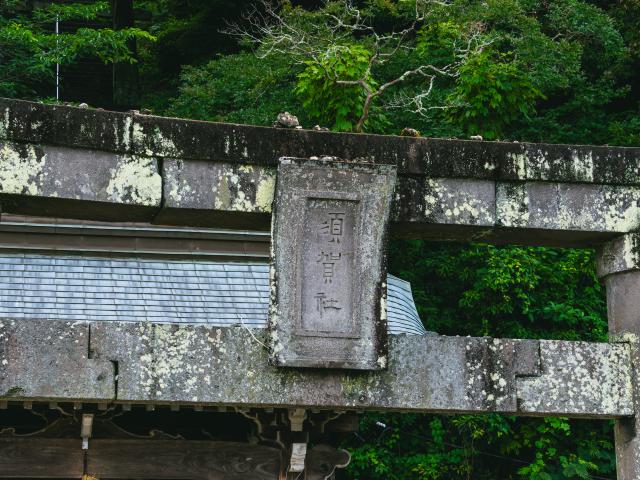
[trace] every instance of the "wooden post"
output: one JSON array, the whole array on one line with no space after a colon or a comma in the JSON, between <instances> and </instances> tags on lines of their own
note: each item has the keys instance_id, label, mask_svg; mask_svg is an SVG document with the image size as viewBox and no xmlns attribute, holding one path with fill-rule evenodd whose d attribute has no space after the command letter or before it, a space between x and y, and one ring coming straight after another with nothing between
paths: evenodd
<instances>
[{"instance_id":1,"label":"wooden post","mask_svg":"<svg viewBox=\"0 0 640 480\"><path fill-rule=\"evenodd\" d=\"M633 383L635 416L617 420L615 426L615 443L618 480L636 480L640 478L640 418L637 414L640 410L640 381L638 369L640 365L640 234L628 234L605 245L598 254L598 273L606 285L609 332L612 341L625 341L631 345L633 369Z\"/></svg>"}]
</instances>

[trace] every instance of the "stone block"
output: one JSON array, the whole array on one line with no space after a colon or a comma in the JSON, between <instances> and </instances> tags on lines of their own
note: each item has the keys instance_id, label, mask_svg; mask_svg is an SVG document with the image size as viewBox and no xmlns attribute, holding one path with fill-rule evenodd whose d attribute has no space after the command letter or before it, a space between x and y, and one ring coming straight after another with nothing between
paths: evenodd
<instances>
[{"instance_id":1,"label":"stone block","mask_svg":"<svg viewBox=\"0 0 640 480\"><path fill-rule=\"evenodd\" d=\"M634 148L613 148L602 146L535 144L524 144L523 161L526 174L518 179L564 182L577 182L628 185L637 185L640 180L640 158Z\"/></svg>"},{"instance_id":2,"label":"stone block","mask_svg":"<svg viewBox=\"0 0 640 480\"><path fill-rule=\"evenodd\" d=\"M536 182L515 183L499 182L496 189L497 221L498 226L515 228L544 229L563 231L582 231L620 233L630 232L640 227L640 189L635 187L583 184Z\"/></svg>"},{"instance_id":3,"label":"stone block","mask_svg":"<svg viewBox=\"0 0 640 480\"><path fill-rule=\"evenodd\" d=\"M640 148L535 144L511 142L494 142L337 133L292 129L276 129L253 126L216 123L62 106L56 106L10 99L0 99L0 139L31 143L43 143L150 156L276 166L278 157L336 156L348 160L396 164L401 175L495 180L540 181L621 185L640 185Z\"/></svg>"},{"instance_id":4,"label":"stone block","mask_svg":"<svg viewBox=\"0 0 640 480\"><path fill-rule=\"evenodd\" d=\"M568 342L540 340L540 355L541 375L532 377L528 376L516 379L518 402L518 410L523 413L553 415L570 415L590 417L601 416L630 415L634 413L632 398L630 350L628 344L602 344L582 342ZM622 403L626 407L619 410Z\"/></svg>"},{"instance_id":5,"label":"stone block","mask_svg":"<svg viewBox=\"0 0 640 480\"><path fill-rule=\"evenodd\" d=\"M392 217L394 221L449 225L493 227L495 223L495 182L491 180L448 178L405 178L399 183L396 192Z\"/></svg>"},{"instance_id":6,"label":"stone block","mask_svg":"<svg viewBox=\"0 0 640 480\"><path fill-rule=\"evenodd\" d=\"M276 172L274 168L249 165L238 165L223 163L188 161L166 158L163 163L165 208L233 211L251 213L270 213L275 190Z\"/></svg>"},{"instance_id":7,"label":"stone block","mask_svg":"<svg viewBox=\"0 0 640 480\"><path fill-rule=\"evenodd\" d=\"M630 333L640 337L640 273L636 271L627 271L620 273L607 276L604 280L607 292L607 312L609 329L610 333L620 335Z\"/></svg>"},{"instance_id":8,"label":"stone block","mask_svg":"<svg viewBox=\"0 0 640 480\"><path fill-rule=\"evenodd\" d=\"M597 260L597 272L599 277L605 277L614 274L630 271L636 271L640 270L640 234L626 234L602 245L598 251Z\"/></svg>"},{"instance_id":9,"label":"stone block","mask_svg":"<svg viewBox=\"0 0 640 480\"><path fill-rule=\"evenodd\" d=\"M89 324L82 322L56 322L0 319L0 396L6 400L27 400L31 399L71 401L76 400L115 400L115 373L113 364L109 361L100 361L89 358Z\"/></svg>"},{"instance_id":10,"label":"stone block","mask_svg":"<svg viewBox=\"0 0 640 480\"><path fill-rule=\"evenodd\" d=\"M58 105L47 105L39 103L14 100L0 99L0 140L5 140L28 143L39 143L101 150L119 153L131 153L132 114L106 111L92 108L87 109Z\"/></svg>"},{"instance_id":11,"label":"stone block","mask_svg":"<svg viewBox=\"0 0 640 480\"><path fill-rule=\"evenodd\" d=\"M63 217L65 208L73 211L73 207L58 208L56 204L69 205L69 201L78 204L76 210L86 209L85 216L98 217L100 212L92 212L91 208L101 204L105 206L103 217L108 217L109 206L133 206L128 218L139 217L143 210L159 209L162 197L162 181L156 159L123 155L97 150L82 150L59 146L0 142L0 196L15 213L27 213L42 214L42 203L46 203L51 215Z\"/></svg>"},{"instance_id":12,"label":"stone block","mask_svg":"<svg viewBox=\"0 0 640 480\"><path fill-rule=\"evenodd\" d=\"M385 241L391 200L395 183L395 167L325 161L283 159L279 167L272 231L272 260L270 320L272 360L277 366L290 367L380 369L386 367L386 286Z\"/></svg>"},{"instance_id":13,"label":"stone block","mask_svg":"<svg viewBox=\"0 0 640 480\"><path fill-rule=\"evenodd\" d=\"M284 369L268 364L267 331L260 329L210 327L206 326L110 322L74 323L59 320L2 320L0 332L0 400L112 402L154 404L240 406L244 408L301 408L337 410L373 410L462 413L499 412L512 414L614 418L629 416L634 412L631 386L632 370L629 344L518 340L440 336L394 335L389 336L389 362L387 370L369 371L314 369Z\"/></svg>"}]
</instances>

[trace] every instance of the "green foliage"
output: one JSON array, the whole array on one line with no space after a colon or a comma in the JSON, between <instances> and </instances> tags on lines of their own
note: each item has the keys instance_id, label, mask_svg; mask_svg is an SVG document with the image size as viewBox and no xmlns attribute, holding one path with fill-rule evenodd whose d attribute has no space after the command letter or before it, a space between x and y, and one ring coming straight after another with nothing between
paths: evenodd
<instances>
[{"instance_id":1,"label":"green foliage","mask_svg":"<svg viewBox=\"0 0 640 480\"><path fill-rule=\"evenodd\" d=\"M429 480L509 480L571 479L592 478L612 478L615 474L615 465L610 438L611 428L609 423L588 421L578 422L560 418L548 419L515 418L494 414L480 416L462 415L456 416L403 414L399 415L368 414L362 420L360 433L345 445L352 452L352 461L348 468L348 478L364 480L404 480L408 479Z\"/></svg>"},{"instance_id":2,"label":"green foliage","mask_svg":"<svg viewBox=\"0 0 640 480\"><path fill-rule=\"evenodd\" d=\"M376 84L371 75L367 73L370 58L372 54L363 45L349 45L329 51L319 64L309 61L305 62L306 67L298 76L295 90L301 99L305 113L322 125L330 125L333 131L352 131L362 115L364 102L366 95L360 84L346 87L339 87L336 83L337 79L344 81L357 81L364 77L366 82L374 88Z\"/></svg>"},{"instance_id":3,"label":"green foliage","mask_svg":"<svg viewBox=\"0 0 640 480\"><path fill-rule=\"evenodd\" d=\"M510 61L502 54L496 59L487 51L470 58L462 67L454 89L450 96L452 107L448 111L448 116L451 122L460 125L467 134L475 135L479 134L488 139L496 139L504 133L506 127L517 119L523 117L527 119L535 110L536 101L544 97L543 93L534 86L532 81L515 61Z\"/></svg>"},{"instance_id":4,"label":"green foliage","mask_svg":"<svg viewBox=\"0 0 640 480\"><path fill-rule=\"evenodd\" d=\"M57 18L65 21L78 19L83 20L94 20L109 9L108 2L95 2L91 4L61 4L55 3L35 8L30 15L19 9L21 2L4 0L0 5L0 96L32 97L36 87L43 82L53 82L55 64L66 65L73 63L81 56L95 56L105 63L120 62L136 62L128 45L131 40L136 39L152 41L153 37L145 31L137 28L115 30L108 28L81 28L72 33L63 32L56 36L52 25Z\"/></svg>"},{"instance_id":5,"label":"green foliage","mask_svg":"<svg viewBox=\"0 0 640 480\"><path fill-rule=\"evenodd\" d=\"M250 53L240 53L233 55L223 56L200 67L185 67L181 75L181 85L178 96L170 102L170 106L165 113L174 116L214 121L263 125L270 125L279 112L287 110L298 114L302 121L308 121L304 111L293 90L292 85L295 81L295 75L286 59L273 58L268 61L263 60Z\"/></svg>"},{"instance_id":6,"label":"green foliage","mask_svg":"<svg viewBox=\"0 0 640 480\"><path fill-rule=\"evenodd\" d=\"M441 66L451 63L455 60L455 54L454 47L460 36L461 26L450 20L445 21L425 24L419 31L416 42L415 53L423 58L436 65Z\"/></svg>"},{"instance_id":7,"label":"green foliage","mask_svg":"<svg viewBox=\"0 0 640 480\"><path fill-rule=\"evenodd\" d=\"M576 38L581 44L585 45L585 55L589 56L587 60L601 66L608 66L620 59L624 54L626 49L622 35L615 25L613 19L597 7L578 0L557 0L549 4L548 22L561 34L570 38Z\"/></svg>"},{"instance_id":8,"label":"green foliage","mask_svg":"<svg viewBox=\"0 0 640 480\"><path fill-rule=\"evenodd\" d=\"M607 337L606 309L603 289L595 276L593 252L586 250L563 250L527 247L498 247L487 245L455 246L418 241L409 241L392 245L390 264L392 271L411 282L416 303L427 328L443 334L527 338L585 339L603 342Z\"/></svg>"},{"instance_id":9,"label":"green foliage","mask_svg":"<svg viewBox=\"0 0 640 480\"><path fill-rule=\"evenodd\" d=\"M32 13L31 19L36 23L41 24L52 23L57 20L61 21L78 20L93 20L103 13L108 12L109 8L108 2L104 1L93 2L95 3L83 4L79 3L71 4L64 4L52 3L44 8L37 8Z\"/></svg>"},{"instance_id":10,"label":"green foliage","mask_svg":"<svg viewBox=\"0 0 640 480\"><path fill-rule=\"evenodd\" d=\"M636 146L640 145L640 114L619 121L615 120L610 124L608 135L610 139L610 144L614 145L629 146Z\"/></svg>"}]
</instances>

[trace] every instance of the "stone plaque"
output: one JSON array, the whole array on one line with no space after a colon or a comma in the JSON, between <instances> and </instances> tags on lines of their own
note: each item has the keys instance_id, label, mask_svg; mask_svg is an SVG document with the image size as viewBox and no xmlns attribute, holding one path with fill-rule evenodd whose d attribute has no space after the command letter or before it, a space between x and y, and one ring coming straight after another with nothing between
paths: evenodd
<instances>
[{"instance_id":1,"label":"stone plaque","mask_svg":"<svg viewBox=\"0 0 640 480\"><path fill-rule=\"evenodd\" d=\"M283 158L279 163L273 218L270 319L272 362L280 366L379 370L386 366L386 284L385 239L391 200L396 177L395 166L337 162L333 160L306 160Z\"/></svg>"}]
</instances>

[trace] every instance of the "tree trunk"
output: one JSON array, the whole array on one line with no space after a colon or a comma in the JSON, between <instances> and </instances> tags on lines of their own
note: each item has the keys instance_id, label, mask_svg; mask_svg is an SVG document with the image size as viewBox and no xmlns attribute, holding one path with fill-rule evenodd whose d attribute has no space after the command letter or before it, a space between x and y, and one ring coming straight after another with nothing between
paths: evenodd
<instances>
[{"instance_id":1,"label":"tree trunk","mask_svg":"<svg viewBox=\"0 0 640 480\"><path fill-rule=\"evenodd\" d=\"M125 62L121 62L113 64L113 103L115 108L119 110L126 110L134 108L139 105L139 93L140 95L138 65ZM134 26L134 15L133 0L112 0L113 27L117 30ZM127 45L134 57L137 57L136 46L136 40L130 40Z\"/></svg>"}]
</instances>

